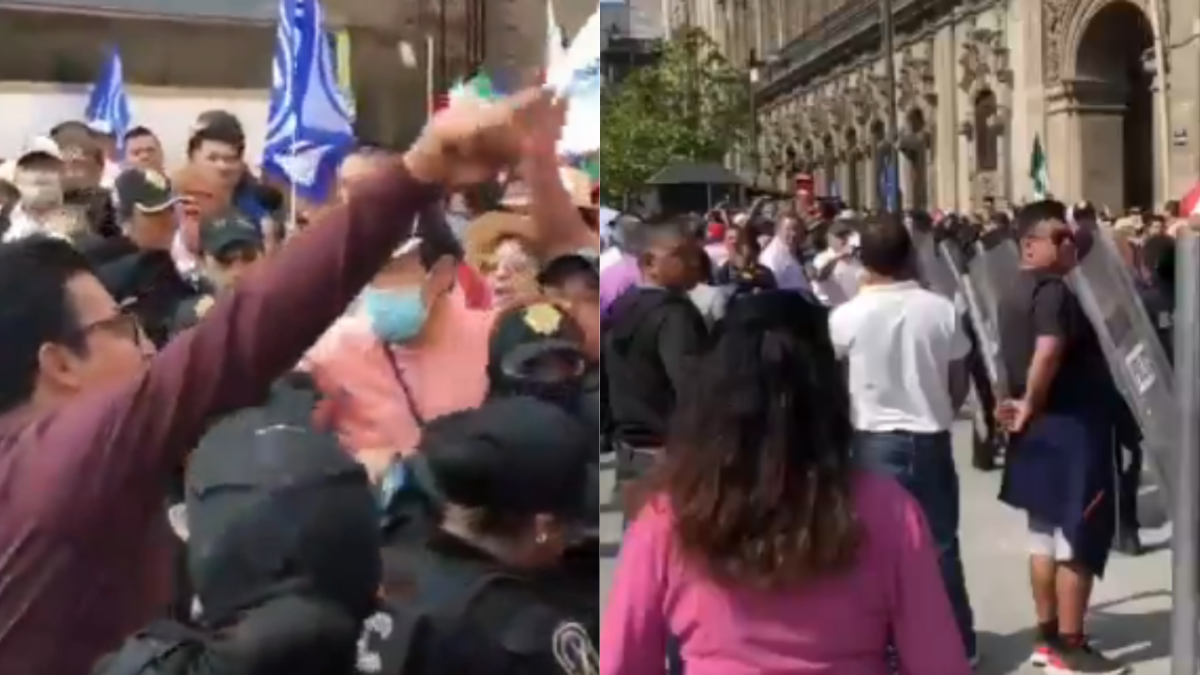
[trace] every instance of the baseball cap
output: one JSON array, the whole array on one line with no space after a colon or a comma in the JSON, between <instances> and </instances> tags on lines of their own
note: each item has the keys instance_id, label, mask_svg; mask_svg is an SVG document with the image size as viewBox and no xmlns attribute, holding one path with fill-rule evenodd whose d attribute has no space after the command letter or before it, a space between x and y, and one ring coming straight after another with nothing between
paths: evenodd
<instances>
[{"instance_id":1,"label":"baseball cap","mask_svg":"<svg viewBox=\"0 0 1200 675\"><path fill-rule=\"evenodd\" d=\"M598 512L598 473L593 469L591 459L596 451L596 438L583 423L559 406L532 397L516 396L489 399L476 409L458 412L432 420L423 433L420 452L438 495L447 502L465 507L523 516L549 514L585 522Z\"/></svg>"},{"instance_id":2,"label":"baseball cap","mask_svg":"<svg viewBox=\"0 0 1200 675\"><path fill-rule=\"evenodd\" d=\"M45 136L37 136L28 140L17 157L15 166L18 168L38 158L62 160L62 153L60 147L53 139Z\"/></svg>"},{"instance_id":3,"label":"baseball cap","mask_svg":"<svg viewBox=\"0 0 1200 675\"><path fill-rule=\"evenodd\" d=\"M537 358L552 353L566 354L584 361L586 357L581 346L584 338L577 325L561 310L549 302L536 302L528 305L507 309L496 318L489 342L489 369L495 377L523 379L528 376L527 366Z\"/></svg>"},{"instance_id":4,"label":"baseball cap","mask_svg":"<svg viewBox=\"0 0 1200 675\"><path fill-rule=\"evenodd\" d=\"M114 182L113 187L117 202L125 214L130 214L135 211L148 214L161 213L173 207L178 200L167 177L160 172L150 169L133 168L124 171L118 175Z\"/></svg>"},{"instance_id":5,"label":"baseball cap","mask_svg":"<svg viewBox=\"0 0 1200 675\"><path fill-rule=\"evenodd\" d=\"M215 256L232 247L238 245L259 247L263 246L263 236L255 224L239 212L231 211L202 221L200 228L200 243L202 251L209 256Z\"/></svg>"}]
</instances>

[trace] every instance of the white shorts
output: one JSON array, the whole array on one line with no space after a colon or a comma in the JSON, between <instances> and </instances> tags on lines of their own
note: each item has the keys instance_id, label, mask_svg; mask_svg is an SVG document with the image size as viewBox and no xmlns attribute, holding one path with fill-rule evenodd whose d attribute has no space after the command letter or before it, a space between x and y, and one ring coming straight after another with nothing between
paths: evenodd
<instances>
[{"instance_id":1,"label":"white shorts","mask_svg":"<svg viewBox=\"0 0 1200 675\"><path fill-rule=\"evenodd\" d=\"M1028 527L1030 535L1029 549L1030 555L1051 558L1058 562L1071 562L1074 558L1072 545L1066 539L1061 529L1032 516L1029 516Z\"/></svg>"}]
</instances>

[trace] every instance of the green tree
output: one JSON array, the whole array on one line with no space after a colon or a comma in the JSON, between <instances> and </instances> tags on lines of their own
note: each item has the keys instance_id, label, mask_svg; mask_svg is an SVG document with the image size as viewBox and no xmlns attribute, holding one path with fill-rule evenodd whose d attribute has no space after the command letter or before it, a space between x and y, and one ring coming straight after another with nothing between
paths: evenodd
<instances>
[{"instance_id":1,"label":"green tree","mask_svg":"<svg viewBox=\"0 0 1200 675\"><path fill-rule=\"evenodd\" d=\"M623 196L637 193L646 180L673 161L721 162L727 153L748 137L750 129L749 80L747 73L728 62L708 35L700 29L689 29L674 35L656 64L636 71L604 96L602 104L601 151L602 174L601 187L603 197L611 203L618 203Z\"/></svg>"}]
</instances>

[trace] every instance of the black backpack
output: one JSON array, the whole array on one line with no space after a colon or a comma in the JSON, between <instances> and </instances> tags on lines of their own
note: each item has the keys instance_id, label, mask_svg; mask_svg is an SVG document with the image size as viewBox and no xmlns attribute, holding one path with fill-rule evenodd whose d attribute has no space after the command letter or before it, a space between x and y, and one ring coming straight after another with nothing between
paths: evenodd
<instances>
[{"instance_id":1,"label":"black backpack","mask_svg":"<svg viewBox=\"0 0 1200 675\"><path fill-rule=\"evenodd\" d=\"M186 675L190 663L198 653L206 648L209 639L202 633L177 622L159 621L150 625L126 641L118 651L101 659L92 670L92 675Z\"/></svg>"}]
</instances>

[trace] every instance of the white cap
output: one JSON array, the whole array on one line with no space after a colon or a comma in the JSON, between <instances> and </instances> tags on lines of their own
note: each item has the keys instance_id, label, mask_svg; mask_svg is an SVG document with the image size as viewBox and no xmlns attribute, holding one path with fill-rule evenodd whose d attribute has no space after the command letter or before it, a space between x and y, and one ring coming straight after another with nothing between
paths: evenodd
<instances>
[{"instance_id":1,"label":"white cap","mask_svg":"<svg viewBox=\"0 0 1200 675\"><path fill-rule=\"evenodd\" d=\"M18 163L25 159L34 155L46 155L56 159L62 159L61 149L53 139L45 136L37 136L28 140L17 157Z\"/></svg>"}]
</instances>

